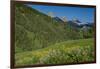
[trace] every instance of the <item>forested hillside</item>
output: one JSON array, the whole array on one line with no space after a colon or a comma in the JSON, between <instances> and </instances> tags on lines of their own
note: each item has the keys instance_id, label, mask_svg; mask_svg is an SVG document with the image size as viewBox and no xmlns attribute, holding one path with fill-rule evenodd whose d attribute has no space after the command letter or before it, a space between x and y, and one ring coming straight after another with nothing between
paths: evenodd
<instances>
[{"instance_id":1,"label":"forested hillside","mask_svg":"<svg viewBox=\"0 0 100 69\"><path fill-rule=\"evenodd\" d=\"M15 17L15 29L16 33L15 31L16 37L15 35L16 43L16 48L17 48L16 52L25 51L30 51L36 49L43 48L53 44L57 42L60 42L71 39L76 39L80 38L79 33L77 31L73 31L73 30L72 28L70 32L70 27L66 25L63 25L63 23L57 23L57 21L51 18L51 17L44 14L34 9L29 7L26 5L20 4L16 4L16 9L15 7L16 11L15 9L16 12Z\"/></svg>"}]
</instances>

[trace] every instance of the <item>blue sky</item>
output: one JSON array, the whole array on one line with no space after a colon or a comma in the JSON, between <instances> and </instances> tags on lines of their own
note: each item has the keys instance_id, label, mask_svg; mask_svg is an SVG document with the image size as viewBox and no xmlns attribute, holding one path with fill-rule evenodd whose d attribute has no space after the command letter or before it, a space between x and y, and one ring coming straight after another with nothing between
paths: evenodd
<instances>
[{"instance_id":1,"label":"blue sky","mask_svg":"<svg viewBox=\"0 0 100 69\"><path fill-rule=\"evenodd\" d=\"M33 8L34 8L43 13L48 14L48 12L53 12L54 14L54 16L62 17L64 16L69 20L73 20L71 19L76 18L83 22L94 22L94 13L95 9L93 8L88 8L76 7L62 6L53 6L39 5L28 5Z\"/></svg>"}]
</instances>

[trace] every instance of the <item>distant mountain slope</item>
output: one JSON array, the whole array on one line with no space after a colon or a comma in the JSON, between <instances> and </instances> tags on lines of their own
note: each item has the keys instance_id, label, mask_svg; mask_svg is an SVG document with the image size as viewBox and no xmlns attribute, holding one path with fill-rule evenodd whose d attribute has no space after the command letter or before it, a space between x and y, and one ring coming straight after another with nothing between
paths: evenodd
<instances>
[{"instance_id":1,"label":"distant mountain slope","mask_svg":"<svg viewBox=\"0 0 100 69\"><path fill-rule=\"evenodd\" d=\"M81 22L81 21L77 19L75 20L70 20L65 23L71 26L76 29L77 28L82 28L84 26L89 27L93 27L94 23L85 22ZM61 18L56 16L57 17L54 17L52 18L58 22L63 23L64 22Z\"/></svg>"},{"instance_id":2,"label":"distant mountain slope","mask_svg":"<svg viewBox=\"0 0 100 69\"><path fill-rule=\"evenodd\" d=\"M53 17L53 19L59 22L64 22L61 18L57 17Z\"/></svg>"},{"instance_id":3,"label":"distant mountain slope","mask_svg":"<svg viewBox=\"0 0 100 69\"><path fill-rule=\"evenodd\" d=\"M33 50L44 48L53 44L65 41L71 39L69 40L75 39L79 39L81 38L79 30L77 32L74 28L72 29L66 22L66 25L63 25L62 22L57 21L53 18L52 18L49 16L40 12L39 11L28 6L23 4L16 4L15 9L15 13L16 11L15 16L15 42L16 52L30 51Z\"/></svg>"},{"instance_id":4,"label":"distant mountain slope","mask_svg":"<svg viewBox=\"0 0 100 69\"><path fill-rule=\"evenodd\" d=\"M73 21L73 20L68 21L68 24L72 24L71 25L76 27L81 28L84 26L89 27L93 27L94 23L84 22L82 22L77 19L78 20Z\"/></svg>"}]
</instances>

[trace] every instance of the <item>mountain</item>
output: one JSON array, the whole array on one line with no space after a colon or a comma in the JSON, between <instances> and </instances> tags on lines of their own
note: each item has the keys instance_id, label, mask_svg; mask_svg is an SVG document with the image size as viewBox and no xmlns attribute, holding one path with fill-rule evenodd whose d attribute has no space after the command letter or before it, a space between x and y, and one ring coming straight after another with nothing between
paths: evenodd
<instances>
[{"instance_id":1,"label":"mountain","mask_svg":"<svg viewBox=\"0 0 100 69\"><path fill-rule=\"evenodd\" d=\"M57 21L62 23L63 22L64 22L62 19L56 16L57 17L53 17L53 19Z\"/></svg>"},{"instance_id":2,"label":"mountain","mask_svg":"<svg viewBox=\"0 0 100 69\"><path fill-rule=\"evenodd\" d=\"M83 37L80 32L80 29L75 30L77 29L75 29L77 25L77 24L71 21L67 22L66 23L66 24L61 23L64 22L58 17L53 18L35 9L30 7L25 4L16 4L15 7L15 13L16 11L15 16L15 49L16 47L15 52L18 53L16 52L30 51L39 49L44 48L46 47L54 44L57 43L69 40L73 40L83 38ZM78 20L77 22L79 22Z\"/></svg>"},{"instance_id":3,"label":"mountain","mask_svg":"<svg viewBox=\"0 0 100 69\"><path fill-rule=\"evenodd\" d=\"M67 21L69 22L67 23L74 27L81 28L84 26L89 27L93 27L94 23L84 22L82 22L77 19L77 20L72 21L74 20Z\"/></svg>"},{"instance_id":4,"label":"mountain","mask_svg":"<svg viewBox=\"0 0 100 69\"><path fill-rule=\"evenodd\" d=\"M16 4L15 11L16 11L15 16L15 42L16 52L27 51L29 51L42 48L46 47L55 43L58 42L64 41L70 39L77 39L77 37L80 37L74 32L76 35L77 36L70 35L74 33L69 31L71 30L67 30L69 29L67 26L65 30L64 27L60 22L58 22L52 18L47 15L42 13L43 12L39 12L39 11L28 6L23 4Z\"/></svg>"},{"instance_id":5,"label":"mountain","mask_svg":"<svg viewBox=\"0 0 100 69\"><path fill-rule=\"evenodd\" d=\"M68 25L69 25L75 28L82 28L84 26L88 27L92 27L93 25L93 23L85 22L81 22L80 20L76 19L74 20L70 20L66 22L67 24ZM52 18L58 22L63 23L65 22L60 18L56 16L57 17L54 17Z\"/></svg>"}]
</instances>

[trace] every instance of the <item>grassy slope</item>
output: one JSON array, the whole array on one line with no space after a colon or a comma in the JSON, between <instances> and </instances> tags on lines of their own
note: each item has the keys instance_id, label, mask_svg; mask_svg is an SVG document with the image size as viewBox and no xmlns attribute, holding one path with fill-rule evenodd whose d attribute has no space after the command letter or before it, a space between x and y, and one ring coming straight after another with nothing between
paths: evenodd
<instances>
[{"instance_id":1,"label":"grassy slope","mask_svg":"<svg viewBox=\"0 0 100 69\"><path fill-rule=\"evenodd\" d=\"M30 51L36 49L38 49L46 47L49 45L51 45L57 42L62 42L60 41L68 40L69 38L67 34L67 32L64 28L62 24L57 22L50 17L36 10L26 6L27 5L20 4L16 4L15 11L16 9L15 20L15 38L16 44L15 42L16 48L16 54L17 52Z\"/></svg>"},{"instance_id":2,"label":"grassy slope","mask_svg":"<svg viewBox=\"0 0 100 69\"><path fill-rule=\"evenodd\" d=\"M38 64L58 64L63 63L61 64L66 63L74 63L85 62L94 61L94 50L93 39L82 39L78 40L72 40L59 43L57 43L46 48L40 49L33 51L20 53L16 54L16 60L15 58L16 62L16 65L23 65Z\"/></svg>"}]
</instances>

